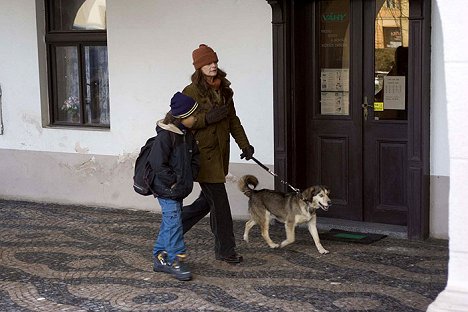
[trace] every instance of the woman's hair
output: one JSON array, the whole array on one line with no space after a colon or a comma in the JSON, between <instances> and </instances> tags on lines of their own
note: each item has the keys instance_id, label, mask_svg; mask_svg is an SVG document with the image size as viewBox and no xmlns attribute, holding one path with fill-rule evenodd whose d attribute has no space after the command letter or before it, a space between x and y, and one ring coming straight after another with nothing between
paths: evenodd
<instances>
[{"instance_id":1,"label":"woman's hair","mask_svg":"<svg viewBox=\"0 0 468 312\"><path fill-rule=\"evenodd\" d=\"M206 82L205 76L201 70L202 69L197 69L191 76L192 83L197 87L203 96L207 96L210 102L214 103L216 101L214 93L209 91L213 88ZM228 96L228 88L226 88L226 80L225 78L227 74L222 70L218 68L217 73L216 79L221 79L220 90L224 97L227 98Z\"/></svg>"},{"instance_id":2,"label":"woman's hair","mask_svg":"<svg viewBox=\"0 0 468 312\"><path fill-rule=\"evenodd\" d=\"M202 71L201 69L202 68L198 69L193 73L191 77L191 81L204 93L206 93L210 88L209 84L206 81L205 76ZM225 78L227 74L222 70L218 68L217 71L217 75L214 79L218 78L221 79L221 86L219 87L223 88L224 86L224 79L222 78Z\"/></svg>"},{"instance_id":3,"label":"woman's hair","mask_svg":"<svg viewBox=\"0 0 468 312\"><path fill-rule=\"evenodd\" d=\"M181 123L181 119L177 118L176 118L172 115L170 111L166 114L166 115L163 121L163 123L167 125L167 124L171 124L171 123L178 127Z\"/></svg>"}]
</instances>

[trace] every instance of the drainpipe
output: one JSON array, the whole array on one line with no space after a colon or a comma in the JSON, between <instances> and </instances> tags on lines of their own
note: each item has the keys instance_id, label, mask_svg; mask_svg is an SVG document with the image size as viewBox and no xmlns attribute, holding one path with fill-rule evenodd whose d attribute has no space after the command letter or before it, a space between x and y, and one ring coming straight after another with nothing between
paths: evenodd
<instances>
[{"instance_id":1,"label":"drainpipe","mask_svg":"<svg viewBox=\"0 0 468 312\"><path fill-rule=\"evenodd\" d=\"M1 83L0 85L0 135L3 135L4 131L3 119L2 112L2 94Z\"/></svg>"}]
</instances>

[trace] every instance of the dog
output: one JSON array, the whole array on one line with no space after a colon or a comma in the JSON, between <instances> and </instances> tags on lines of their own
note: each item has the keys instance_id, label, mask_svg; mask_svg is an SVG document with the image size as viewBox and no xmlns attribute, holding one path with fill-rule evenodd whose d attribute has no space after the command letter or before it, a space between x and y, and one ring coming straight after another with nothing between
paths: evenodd
<instances>
[{"instance_id":1,"label":"dog","mask_svg":"<svg viewBox=\"0 0 468 312\"><path fill-rule=\"evenodd\" d=\"M295 241L295 229L298 224L307 223L309 231L320 254L325 254L330 253L321 244L316 226L316 209L322 209L327 211L332 202L329 197L330 191L326 186L319 185L310 187L299 193L284 193L267 189L256 190L258 183L258 179L252 175L244 175L238 182L239 189L249 198L248 207L250 218L246 223L243 239L247 242L249 241L249 232L254 225L258 224L261 230L261 234L264 239L271 248L281 248L287 246ZM269 223L273 218L285 224L286 239L279 244L273 242L269 235Z\"/></svg>"}]
</instances>

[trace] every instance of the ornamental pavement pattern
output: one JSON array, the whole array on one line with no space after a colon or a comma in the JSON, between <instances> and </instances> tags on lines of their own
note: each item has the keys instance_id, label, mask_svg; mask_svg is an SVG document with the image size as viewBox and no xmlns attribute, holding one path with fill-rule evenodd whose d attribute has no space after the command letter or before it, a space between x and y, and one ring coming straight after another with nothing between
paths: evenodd
<instances>
[{"instance_id":1,"label":"ornamental pavement pattern","mask_svg":"<svg viewBox=\"0 0 468 312\"><path fill-rule=\"evenodd\" d=\"M420 242L387 238L369 245L354 244L322 240L323 245L331 254L319 255L306 228L296 228L296 243L282 249L271 250L260 236L258 227L252 228L249 245L241 240L244 222L235 221L235 231L239 251L244 257L244 262L237 266L214 260L213 243L208 219L204 219L186 235L190 264L195 278L190 282L180 282L164 273L152 273L151 249L161 216L153 212L44 204L0 200L0 311L249 311L425 311L427 307L445 287L447 277L448 247L446 241L431 240ZM283 240L284 227L276 225L271 227L271 236L274 241Z\"/></svg>"}]
</instances>

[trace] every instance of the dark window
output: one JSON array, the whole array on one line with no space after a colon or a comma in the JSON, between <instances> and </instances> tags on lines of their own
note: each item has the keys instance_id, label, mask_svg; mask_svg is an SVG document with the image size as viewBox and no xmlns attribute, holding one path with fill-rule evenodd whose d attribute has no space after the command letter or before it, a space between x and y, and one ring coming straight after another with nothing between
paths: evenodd
<instances>
[{"instance_id":1,"label":"dark window","mask_svg":"<svg viewBox=\"0 0 468 312\"><path fill-rule=\"evenodd\" d=\"M46 34L45 38L47 49L49 80L50 118L52 125L62 125L94 127L103 127L107 128L111 125L109 120L108 65L106 25L106 0L45 0L46 14Z\"/></svg>"}]
</instances>

